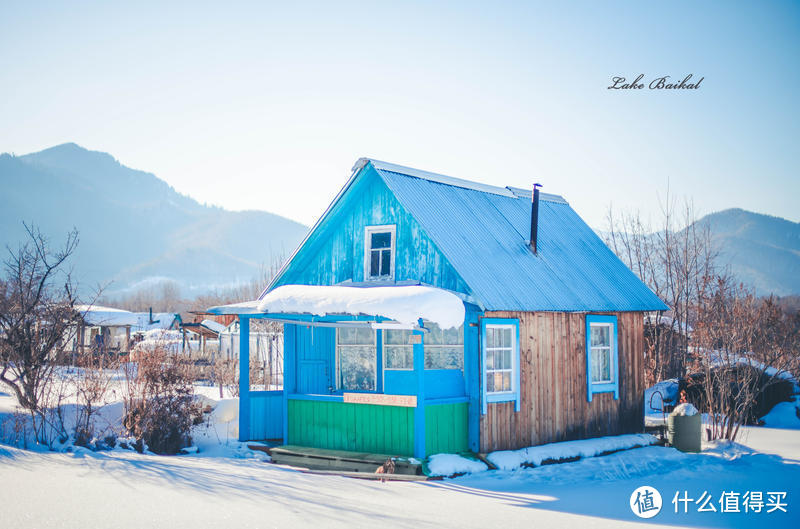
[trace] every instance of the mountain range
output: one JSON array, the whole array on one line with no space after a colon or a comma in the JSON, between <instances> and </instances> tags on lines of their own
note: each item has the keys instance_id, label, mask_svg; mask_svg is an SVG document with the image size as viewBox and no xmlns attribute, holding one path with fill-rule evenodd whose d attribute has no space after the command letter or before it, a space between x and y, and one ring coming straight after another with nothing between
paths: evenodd
<instances>
[{"instance_id":1,"label":"mountain range","mask_svg":"<svg viewBox=\"0 0 800 529\"><path fill-rule=\"evenodd\" d=\"M734 208L707 215L697 222L708 226L716 248L719 252L717 264L730 267L731 274L738 280L754 288L759 295L774 294L780 296L800 294L800 224L781 218Z\"/></svg>"},{"instance_id":2,"label":"mountain range","mask_svg":"<svg viewBox=\"0 0 800 529\"><path fill-rule=\"evenodd\" d=\"M36 225L51 241L52 246L60 245L73 227L78 230L80 242L72 260L75 277L85 293L99 284L105 285L104 295L123 294L144 285L170 280L177 282L183 294L202 293L251 281L293 251L307 231L307 227L295 221L264 211L230 211L202 204L178 192L153 174L128 168L108 154L85 149L72 142L22 156L0 154L0 245L14 247L25 238L23 222Z\"/></svg>"},{"instance_id":3,"label":"mountain range","mask_svg":"<svg viewBox=\"0 0 800 529\"><path fill-rule=\"evenodd\" d=\"M79 230L80 242L72 264L81 285L109 284L103 294L127 293L140 286L163 280L176 281L185 295L198 294L250 281L291 253L307 232L307 227L289 219L263 211L234 212L202 204L180 193L152 174L124 167L109 154L86 150L72 142L22 156L0 154L0 244L14 246L25 237L22 221L35 224L57 244L74 227ZM707 215L698 221L709 226L720 253L718 264L729 266L736 279L756 288L757 294L800 295L800 223L738 209L729 209Z\"/></svg>"}]
</instances>

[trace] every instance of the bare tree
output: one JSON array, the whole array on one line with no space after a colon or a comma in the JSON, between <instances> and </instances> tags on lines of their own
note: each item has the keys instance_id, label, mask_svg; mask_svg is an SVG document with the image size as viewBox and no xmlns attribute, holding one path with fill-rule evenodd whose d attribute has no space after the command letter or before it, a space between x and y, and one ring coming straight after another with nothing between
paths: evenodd
<instances>
[{"instance_id":1,"label":"bare tree","mask_svg":"<svg viewBox=\"0 0 800 529\"><path fill-rule=\"evenodd\" d=\"M115 371L119 368L120 363L119 356L115 353L108 354L104 351L95 351L90 349L85 351L78 357L78 367L73 378L77 403L76 410L75 433L75 445L87 446L97 434L96 419L102 406L108 403L108 399Z\"/></svg>"},{"instance_id":2,"label":"bare tree","mask_svg":"<svg viewBox=\"0 0 800 529\"><path fill-rule=\"evenodd\" d=\"M713 244L709 227L698 222L692 203L687 200L679 211L674 201L668 195L661 208L658 228L654 228L637 213L616 215L610 207L607 216L608 229L606 243L656 295L670 307L669 313L649 314L646 319L646 383L650 385L662 379L684 376L690 360L688 335L696 319L696 308L705 279L720 273L715 266L716 251Z\"/></svg>"},{"instance_id":3,"label":"bare tree","mask_svg":"<svg viewBox=\"0 0 800 529\"><path fill-rule=\"evenodd\" d=\"M64 270L66 261L78 245L78 235L74 230L68 234L63 247L52 253L47 240L36 227L24 225L29 239L16 250L8 249L8 256L4 263L5 278L0 281L0 381L13 392L21 406L29 412L33 421L34 435L38 442L49 442L48 413L44 402L55 367L55 356L70 330L75 328L74 294L69 273Z\"/></svg>"}]
</instances>

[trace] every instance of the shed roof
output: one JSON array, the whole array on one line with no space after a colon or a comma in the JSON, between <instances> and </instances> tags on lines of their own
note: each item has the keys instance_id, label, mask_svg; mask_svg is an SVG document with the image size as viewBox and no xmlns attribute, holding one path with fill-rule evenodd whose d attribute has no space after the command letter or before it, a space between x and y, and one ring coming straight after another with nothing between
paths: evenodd
<instances>
[{"instance_id":1,"label":"shed roof","mask_svg":"<svg viewBox=\"0 0 800 529\"><path fill-rule=\"evenodd\" d=\"M614 254L561 196L540 193L538 240L538 253L534 254L528 246L531 211L531 191L512 187L501 187L469 181L362 157L355 164L351 178L313 229L317 228L360 176L371 170L375 171L399 201L416 220L471 289L470 295L486 310L587 312L644 311L667 310L667 306ZM279 278L280 272L261 296L265 296Z\"/></svg>"},{"instance_id":2,"label":"shed roof","mask_svg":"<svg viewBox=\"0 0 800 529\"><path fill-rule=\"evenodd\" d=\"M666 306L605 244L561 196L540 193L538 253L534 254L528 246L531 210L531 192L520 189L495 187L447 177L370 159L371 164L400 202L416 219L463 278L487 310L553 311L631 311L664 310Z\"/></svg>"},{"instance_id":3,"label":"shed roof","mask_svg":"<svg viewBox=\"0 0 800 529\"><path fill-rule=\"evenodd\" d=\"M176 313L163 312L159 313L139 312L131 312L126 310L96 305L76 305L75 310L80 313L86 325L99 326L130 326L133 332L142 332L154 329L166 329L171 327L176 317Z\"/></svg>"}]
</instances>

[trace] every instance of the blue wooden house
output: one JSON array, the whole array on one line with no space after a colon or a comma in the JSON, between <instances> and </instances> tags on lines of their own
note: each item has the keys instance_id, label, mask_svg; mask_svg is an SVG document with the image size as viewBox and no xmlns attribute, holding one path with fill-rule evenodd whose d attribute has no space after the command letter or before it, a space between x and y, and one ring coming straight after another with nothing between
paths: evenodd
<instances>
[{"instance_id":1,"label":"blue wooden house","mask_svg":"<svg viewBox=\"0 0 800 529\"><path fill-rule=\"evenodd\" d=\"M258 301L213 308L213 312L238 314L241 322L241 359L249 358L247 335L251 318L270 319L284 324L284 387L282 391L250 391L246 360L241 361L240 440L281 439L287 444L319 448L423 457L437 453L513 449L556 441L643 431L643 313L668 308L618 259L563 198L535 191L486 185L363 158L354 165L352 176Z\"/></svg>"}]
</instances>

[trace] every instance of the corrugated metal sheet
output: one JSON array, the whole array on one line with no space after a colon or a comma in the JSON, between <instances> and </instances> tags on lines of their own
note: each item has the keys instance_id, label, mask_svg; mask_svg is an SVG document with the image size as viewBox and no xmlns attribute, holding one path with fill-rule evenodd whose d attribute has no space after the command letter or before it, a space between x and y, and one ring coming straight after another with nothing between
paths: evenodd
<instances>
[{"instance_id":1,"label":"corrugated metal sheet","mask_svg":"<svg viewBox=\"0 0 800 529\"><path fill-rule=\"evenodd\" d=\"M489 192L476 185L468 185L462 180L426 177L427 173L371 160L372 165L401 203L412 214L471 289L486 310L555 311L635 311L666 310L664 303L628 269L566 202L559 197L542 197L539 210L538 255L534 255L527 246L530 224L530 195L510 192Z\"/></svg>"}]
</instances>

